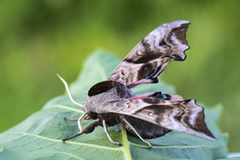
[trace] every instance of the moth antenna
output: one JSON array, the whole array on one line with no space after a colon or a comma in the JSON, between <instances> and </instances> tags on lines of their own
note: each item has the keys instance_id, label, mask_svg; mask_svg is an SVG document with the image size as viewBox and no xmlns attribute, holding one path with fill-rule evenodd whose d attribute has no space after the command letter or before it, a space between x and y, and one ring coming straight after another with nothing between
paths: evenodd
<instances>
[{"instance_id":1,"label":"moth antenna","mask_svg":"<svg viewBox=\"0 0 240 160\"><path fill-rule=\"evenodd\" d=\"M122 144L118 142L114 142L111 138L108 131L105 120L102 120L104 131L106 134L110 142L117 145L121 145Z\"/></svg>"},{"instance_id":2,"label":"moth antenna","mask_svg":"<svg viewBox=\"0 0 240 160\"><path fill-rule=\"evenodd\" d=\"M144 143L148 144L149 148L152 148L152 145L147 141L142 138L137 132L134 128L128 121L123 118L121 119L133 130L131 131L135 131L134 132Z\"/></svg>"},{"instance_id":3,"label":"moth antenna","mask_svg":"<svg viewBox=\"0 0 240 160\"><path fill-rule=\"evenodd\" d=\"M76 102L73 98L69 89L67 82L58 74L57 75L64 84L69 97L72 102L73 103L78 106L83 107L83 105Z\"/></svg>"}]
</instances>

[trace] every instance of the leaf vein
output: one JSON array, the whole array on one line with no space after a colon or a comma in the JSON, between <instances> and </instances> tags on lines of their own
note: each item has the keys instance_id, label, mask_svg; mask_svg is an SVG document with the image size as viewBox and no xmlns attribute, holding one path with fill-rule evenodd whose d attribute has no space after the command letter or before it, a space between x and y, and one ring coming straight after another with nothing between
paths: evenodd
<instances>
[{"instance_id":1,"label":"leaf vein","mask_svg":"<svg viewBox=\"0 0 240 160\"><path fill-rule=\"evenodd\" d=\"M62 140L60 140L44 137L42 136L29 133L21 132L5 132L7 133L3 133L1 134L10 135L17 135L15 134L26 136L26 135L29 136L39 138L50 141L61 143L63 143ZM64 143L76 145L81 145L90 147L94 147L102 149L112 150L123 151L123 147L114 148L110 147L108 147L97 145L84 143L69 141L68 141Z\"/></svg>"},{"instance_id":2,"label":"leaf vein","mask_svg":"<svg viewBox=\"0 0 240 160\"><path fill-rule=\"evenodd\" d=\"M74 108L61 105L52 105L44 109L51 108L60 108L73 111L76 112L83 113L85 112L79 109L76 109Z\"/></svg>"}]
</instances>

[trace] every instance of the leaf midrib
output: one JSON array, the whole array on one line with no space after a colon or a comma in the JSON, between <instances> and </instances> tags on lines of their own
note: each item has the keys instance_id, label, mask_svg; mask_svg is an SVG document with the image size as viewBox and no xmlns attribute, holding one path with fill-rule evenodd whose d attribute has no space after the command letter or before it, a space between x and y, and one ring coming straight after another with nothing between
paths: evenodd
<instances>
[{"instance_id":1,"label":"leaf midrib","mask_svg":"<svg viewBox=\"0 0 240 160\"><path fill-rule=\"evenodd\" d=\"M25 135L32 137L40 138L46 140L58 143L63 143L62 140L59 140L45 137L38 135L28 133L24 132L6 132L1 134L6 135L20 135L27 136ZM123 148L125 147L112 148L114 147L107 147L99 145L90 144L86 143L82 143L73 141L66 141L68 142L64 142L68 144L80 145L84 146L93 147L104 149L111 150L123 151Z\"/></svg>"}]
</instances>

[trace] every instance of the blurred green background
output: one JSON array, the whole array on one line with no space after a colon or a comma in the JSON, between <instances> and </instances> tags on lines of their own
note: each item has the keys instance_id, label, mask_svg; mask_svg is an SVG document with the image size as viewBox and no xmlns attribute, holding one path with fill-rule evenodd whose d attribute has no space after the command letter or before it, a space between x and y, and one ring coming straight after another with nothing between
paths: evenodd
<instances>
[{"instance_id":1,"label":"blurred green background","mask_svg":"<svg viewBox=\"0 0 240 160\"><path fill-rule=\"evenodd\" d=\"M219 125L222 131L230 133L229 152L240 152L239 124L240 102L240 31L240 1L213 0L209 1L175 0L153 0L149 1L143 0L106 0L102 1L96 0L85 1L81 0L42 0L34 1L30 0L20 1L2 0L0 7L0 105L0 132L5 130L17 124L33 113L39 110L47 101L56 96L63 94L65 89L62 83L56 75L58 73L70 83L75 80L87 55L98 48L102 48L115 53L122 59L143 38L152 30L163 23L178 20L190 20L191 24L187 33L187 39L191 49L186 51L187 59L183 62L174 62L170 64L161 76L167 82L175 85L178 93L187 99L194 98L208 106L213 106L220 103L225 107Z\"/></svg>"}]
</instances>

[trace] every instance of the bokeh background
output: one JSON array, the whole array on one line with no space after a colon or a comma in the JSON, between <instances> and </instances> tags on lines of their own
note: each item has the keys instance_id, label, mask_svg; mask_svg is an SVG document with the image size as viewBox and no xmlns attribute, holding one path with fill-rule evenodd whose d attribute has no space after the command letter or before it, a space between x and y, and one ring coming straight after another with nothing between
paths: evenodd
<instances>
[{"instance_id":1,"label":"bokeh background","mask_svg":"<svg viewBox=\"0 0 240 160\"><path fill-rule=\"evenodd\" d=\"M240 146L240 123L240 50L240 9L239 11L240 1L213 0L209 1L175 0L153 0L149 1L143 0L106 0L102 1L96 0L85 1L81 0L40 0L36 1L28 0L21 1L13 0L2 0L0 7L0 132L5 130L17 124L33 113L41 109L46 102L54 97L62 94L65 90L62 83L56 76L57 72L69 82L75 81L85 59L90 53L99 48L114 52L122 59L134 46L152 30L163 23L178 20L190 20L191 24L187 33L187 39L191 49L186 51L187 59L183 62L174 62L169 65L161 76L167 82L175 85L178 93L187 99L192 98L210 107L220 103L225 107L219 125L222 131L230 133L229 152L240 152Z\"/></svg>"}]
</instances>

